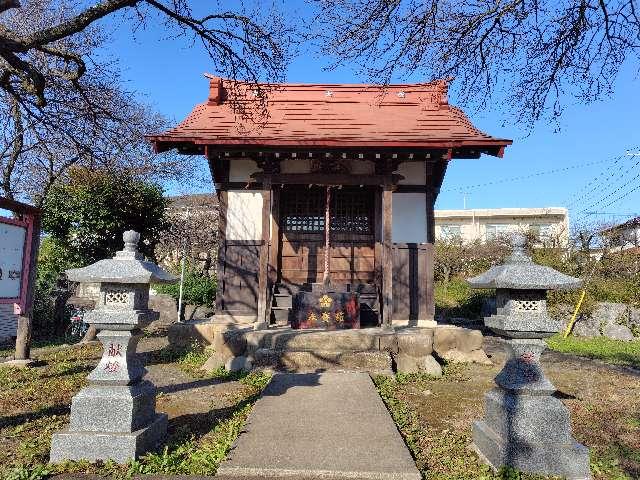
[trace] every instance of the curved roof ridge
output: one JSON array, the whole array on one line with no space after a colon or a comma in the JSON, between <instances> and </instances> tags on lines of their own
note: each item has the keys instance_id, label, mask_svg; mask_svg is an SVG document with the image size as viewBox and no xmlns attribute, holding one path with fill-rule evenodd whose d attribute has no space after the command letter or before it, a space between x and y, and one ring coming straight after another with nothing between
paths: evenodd
<instances>
[{"instance_id":1,"label":"curved roof ridge","mask_svg":"<svg viewBox=\"0 0 640 480\"><path fill-rule=\"evenodd\" d=\"M433 86L445 84L447 87L453 79L452 77L440 78L424 82L402 83L374 84L376 83L331 83L285 82L256 82L244 80L236 80L219 77L213 74L205 73L204 76L210 80L215 81L221 81L224 85L225 83L238 84L252 86L260 85L269 86L280 86L284 87L289 86L315 87L320 88L329 86L336 87L344 87L348 88L359 87L384 88L400 88L426 86Z\"/></svg>"}]
</instances>

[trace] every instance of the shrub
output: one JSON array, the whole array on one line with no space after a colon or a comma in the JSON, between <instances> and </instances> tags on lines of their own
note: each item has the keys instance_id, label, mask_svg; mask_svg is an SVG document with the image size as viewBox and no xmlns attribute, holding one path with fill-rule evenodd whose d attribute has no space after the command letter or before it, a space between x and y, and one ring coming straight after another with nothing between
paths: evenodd
<instances>
[{"instance_id":1,"label":"shrub","mask_svg":"<svg viewBox=\"0 0 640 480\"><path fill-rule=\"evenodd\" d=\"M183 288L183 303L187 304L213 306L215 303L215 299L217 287L217 283L215 279L207 276L189 267L185 272ZM179 291L180 287L179 282L174 284L158 284L153 286L158 292L168 294L177 300L179 297Z\"/></svg>"},{"instance_id":2,"label":"shrub","mask_svg":"<svg viewBox=\"0 0 640 480\"><path fill-rule=\"evenodd\" d=\"M464 279L456 278L448 282L436 282L435 289L435 303L437 312L448 318L461 318L476 319L481 317L482 309L485 299L491 297L495 294L494 290L472 289Z\"/></svg>"},{"instance_id":3,"label":"shrub","mask_svg":"<svg viewBox=\"0 0 640 480\"><path fill-rule=\"evenodd\" d=\"M456 239L451 240L437 241L435 247L435 256L434 271L435 279L447 282L453 278L458 277L469 277L478 274L494 265L501 263L510 250L505 243L500 241L488 242L485 243L477 241L470 243L465 243Z\"/></svg>"},{"instance_id":4,"label":"shrub","mask_svg":"<svg viewBox=\"0 0 640 480\"><path fill-rule=\"evenodd\" d=\"M34 337L50 336L63 332L65 324L68 320L68 316L61 315L62 311L56 312L56 288L60 277L66 269L77 267L78 263L72 260L73 257L66 248L53 238L49 236L42 239L38 256L37 275L34 293L33 313Z\"/></svg>"},{"instance_id":5,"label":"shrub","mask_svg":"<svg viewBox=\"0 0 640 480\"><path fill-rule=\"evenodd\" d=\"M640 306L640 277L639 273L640 256L628 252L616 253L608 252L598 262L582 251L575 250L569 251L559 248L529 248L531 256L536 263L550 267L569 275L589 280L586 286L587 291L580 313L589 315L598 302L612 302ZM436 243L435 269L436 287L436 307L447 317L478 318L485 297L494 294L489 291L479 293L468 286L464 279L478 274L497 264L502 263L509 250L504 243L498 242L461 244L461 242L448 241ZM552 316L558 316L564 305L575 307L581 295L581 289L571 291L550 291L548 295L548 306Z\"/></svg>"},{"instance_id":6,"label":"shrub","mask_svg":"<svg viewBox=\"0 0 640 480\"><path fill-rule=\"evenodd\" d=\"M52 236L67 252L70 258L83 265L107 258L122 248L122 234L125 230L134 229L140 233L143 240L139 246L143 254L151 257L161 231L167 228L165 217L166 201L159 186L138 180L127 174L81 168L75 168L70 171L68 180L54 182L45 199L42 227L44 231Z\"/></svg>"}]
</instances>

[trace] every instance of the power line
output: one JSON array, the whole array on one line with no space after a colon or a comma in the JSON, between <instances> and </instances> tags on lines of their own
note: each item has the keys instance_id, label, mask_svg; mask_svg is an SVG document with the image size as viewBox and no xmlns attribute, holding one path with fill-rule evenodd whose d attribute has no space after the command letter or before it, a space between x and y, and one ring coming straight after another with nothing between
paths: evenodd
<instances>
[{"instance_id":1,"label":"power line","mask_svg":"<svg viewBox=\"0 0 640 480\"><path fill-rule=\"evenodd\" d=\"M584 199L593 197L592 193L596 192L600 193L617 184L619 180L624 179L634 168L640 164L640 159L630 167L624 170L614 168L624 156L639 156L635 153L631 153L627 149L625 154L616 158L615 162L610 168L611 172L608 177L604 178L609 169L602 172L580 190L583 190L593 184L593 188L579 197L574 199L567 207L573 210L572 206ZM612 191L606 193L598 200L592 203L578 212L576 221L584 220L589 214L586 212L596 206L601 204L638 178L640 178L639 174L619 186ZM617 176L616 180L611 180Z\"/></svg>"},{"instance_id":2,"label":"power line","mask_svg":"<svg viewBox=\"0 0 640 480\"><path fill-rule=\"evenodd\" d=\"M616 217L635 217L640 216L640 213L636 212L617 213L613 212L594 212L588 211L590 212L585 212L585 215L589 216L594 215L602 215Z\"/></svg>"},{"instance_id":3,"label":"power line","mask_svg":"<svg viewBox=\"0 0 640 480\"><path fill-rule=\"evenodd\" d=\"M620 200L624 198L635 191L639 189L640 189L640 184L635 187L627 192L616 199L605 205L604 205L603 209L604 208L608 207Z\"/></svg>"},{"instance_id":4,"label":"power line","mask_svg":"<svg viewBox=\"0 0 640 480\"><path fill-rule=\"evenodd\" d=\"M605 194L601 199L582 210L581 213L585 212L590 209L600 204L605 201L613 195L615 194L638 178L640 178L640 173L637 175L618 187L614 190L610 192ZM606 209L606 206L601 207Z\"/></svg>"},{"instance_id":5,"label":"power line","mask_svg":"<svg viewBox=\"0 0 640 480\"><path fill-rule=\"evenodd\" d=\"M603 180L606 182L621 172L615 166L627 155L627 153L617 156L612 166L604 170L573 195L563 202L568 208L584 199L588 198L599 189L599 185L598 181L609 171L609 177ZM618 176L621 177L630 170L639 164L640 160L625 172ZM580 195L581 191L592 185L594 186L588 191Z\"/></svg>"},{"instance_id":6,"label":"power line","mask_svg":"<svg viewBox=\"0 0 640 480\"><path fill-rule=\"evenodd\" d=\"M441 192L449 192L454 191L464 193L464 190L469 189L473 189L503 183L514 181L523 180L539 176L567 171L573 169L582 168L598 164L609 162L612 159L607 159L586 163L582 163L560 168L545 171L541 171L526 175L513 177L505 178L483 183L446 189L442 189Z\"/></svg>"}]
</instances>

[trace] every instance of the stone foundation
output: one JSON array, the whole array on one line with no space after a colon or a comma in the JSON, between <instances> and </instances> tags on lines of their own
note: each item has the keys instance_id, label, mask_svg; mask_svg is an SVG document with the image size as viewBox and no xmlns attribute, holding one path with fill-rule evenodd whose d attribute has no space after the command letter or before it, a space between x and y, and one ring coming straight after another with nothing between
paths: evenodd
<instances>
[{"instance_id":1,"label":"stone foundation","mask_svg":"<svg viewBox=\"0 0 640 480\"><path fill-rule=\"evenodd\" d=\"M214 352L203 368L210 371L226 366L242 369L257 367L267 367L291 371L311 371L321 369L356 370L378 373L387 373L394 369L408 373L422 372L438 376L442 373L436 359L459 362L491 363L481 347L483 338L480 332L457 327L445 326L433 328L408 327L395 329L371 328L330 331L309 329L297 331L287 327L254 330L250 327L233 324L210 323L184 324L180 327L183 332L196 332L183 335L178 343L177 334L172 336L172 344L188 345L194 340L213 347Z\"/></svg>"}]
</instances>

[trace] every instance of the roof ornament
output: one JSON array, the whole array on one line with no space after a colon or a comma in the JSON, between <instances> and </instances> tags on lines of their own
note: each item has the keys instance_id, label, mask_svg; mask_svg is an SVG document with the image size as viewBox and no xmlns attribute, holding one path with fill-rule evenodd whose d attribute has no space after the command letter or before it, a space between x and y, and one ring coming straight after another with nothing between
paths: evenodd
<instances>
[{"instance_id":1,"label":"roof ornament","mask_svg":"<svg viewBox=\"0 0 640 480\"><path fill-rule=\"evenodd\" d=\"M397 93L397 96L400 98L405 98L406 94L404 91L401 91Z\"/></svg>"},{"instance_id":2,"label":"roof ornament","mask_svg":"<svg viewBox=\"0 0 640 480\"><path fill-rule=\"evenodd\" d=\"M210 105L220 105L222 102L222 89L223 91L222 83L222 79L219 77L209 77L210 88L208 101L207 104Z\"/></svg>"},{"instance_id":3,"label":"roof ornament","mask_svg":"<svg viewBox=\"0 0 640 480\"><path fill-rule=\"evenodd\" d=\"M333 95L333 91L329 90L328 90L325 92L325 96L328 97L332 97Z\"/></svg>"}]
</instances>

